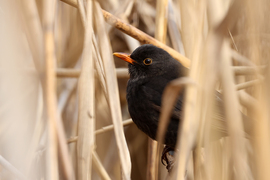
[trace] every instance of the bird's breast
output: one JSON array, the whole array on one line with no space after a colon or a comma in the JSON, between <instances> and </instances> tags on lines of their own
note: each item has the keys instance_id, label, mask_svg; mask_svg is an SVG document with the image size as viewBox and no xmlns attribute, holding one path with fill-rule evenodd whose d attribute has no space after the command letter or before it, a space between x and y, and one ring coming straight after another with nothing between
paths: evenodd
<instances>
[{"instance_id":1,"label":"bird's breast","mask_svg":"<svg viewBox=\"0 0 270 180\"><path fill-rule=\"evenodd\" d=\"M158 125L159 111L154 107L156 102L154 102L154 98L158 99L159 102L160 100L160 93L155 92L151 87L148 87L148 83L142 83L129 81L127 88L127 97L128 107L130 115L137 127L153 139L155 139L157 129Z\"/></svg>"}]
</instances>

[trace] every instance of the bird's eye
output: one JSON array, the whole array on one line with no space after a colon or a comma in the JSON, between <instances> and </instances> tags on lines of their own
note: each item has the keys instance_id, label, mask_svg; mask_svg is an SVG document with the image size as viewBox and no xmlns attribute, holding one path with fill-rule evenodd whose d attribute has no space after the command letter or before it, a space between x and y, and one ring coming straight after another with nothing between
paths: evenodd
<instances>
[{"instance_id":1,"label":"bird's eye","mask_svg":"<svg viewBox=\"0 0 270 180\"><path fill-rule=\"evenodd\" d=\"M143 63L146 65L148 65L152 64L152 59L151 58L148 58L144 59Z\"/></svg>"}]
</instances>

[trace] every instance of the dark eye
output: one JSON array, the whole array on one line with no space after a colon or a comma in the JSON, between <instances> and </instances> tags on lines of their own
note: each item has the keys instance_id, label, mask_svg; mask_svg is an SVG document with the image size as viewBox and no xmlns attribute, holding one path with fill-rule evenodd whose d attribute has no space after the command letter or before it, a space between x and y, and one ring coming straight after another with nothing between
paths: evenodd
<instances>
[{"instance_id":1,"label":"dark eye","mask_svg":"<svg viewBox=\"0 0 270 180\"><path fill-rule=\"evenodd\" d=\"M152 59L151 58L148 58L144 59L143 63L146 65L150 65L152 63Z\"/></svg>"}]
</instances>

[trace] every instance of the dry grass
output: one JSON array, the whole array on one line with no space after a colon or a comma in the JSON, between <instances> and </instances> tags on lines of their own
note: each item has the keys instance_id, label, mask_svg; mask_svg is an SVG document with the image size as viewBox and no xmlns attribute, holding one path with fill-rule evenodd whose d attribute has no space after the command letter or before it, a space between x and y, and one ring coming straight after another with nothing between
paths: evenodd
<instances>
[{"instance_id":1,"label":"dry grass","mask_svg":"<svg viewBox=\"0 0 270 180\"><path fill-rule=\"evenodd\" d=\"M207 179L268 180L270 176L270 101L270 73L269 65L270 51L269 2L265 0L251 1L238 0L222 1L209 0L195 1L152 0L144 1L112 0L96 1L74 0L50 1L34 0L22 1L11 0L0 2L0 34L1 38L0 51L0 179L47 179L51 180L62 179L72 180L101 179L185 179L190 180ZM127 65L112 56L113 51L132 52L139 44L150 43L164 49L189 69L188 75L171 82L165 90L158 138L162 141L171 111L179 92L185 89L185 100L178 141L174 167L170 175L160 161L160 145L148 139L132 122L128 114L125 91L128 78ZM222 104L217 103L217 91L221 94Z\"/></svg>"}]
</instances>

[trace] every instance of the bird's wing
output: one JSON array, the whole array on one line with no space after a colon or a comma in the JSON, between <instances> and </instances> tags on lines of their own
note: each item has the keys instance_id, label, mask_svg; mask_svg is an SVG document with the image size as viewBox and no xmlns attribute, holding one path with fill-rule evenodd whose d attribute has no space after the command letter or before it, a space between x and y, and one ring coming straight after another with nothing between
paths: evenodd
<instances>
[{"instance_id":1,"label":"bird's wing","mask_svg":"<svg viewBox=\"0 0 270 180\"><path fill-rule=\"evenodd\" d=\"M227 124L225 116L224 108L224 104L222 96L223 95L216 91L215 98L214 112L212 116L211 127L211 129L218 135L213 139L219 139L222 137L228 136ZM144 89L147 93L152 95L151 100L156 111L161 112L161 107L162 101L161 103L163 89L161 88L157 88L159 87L157 83L153 82L152 83L148 83L145 89ZM171 119L172 122L178 123L181 115L182 115L182 111L183 95L180 95L176 103L172 112ZM244 125L245 131L247 134L245 135L249 134L249 130L250 128L246 125L245 121L249 121L250 118L241 113L244 121ZM159 82L166 82L166 80L162 80Z\"/></svg>"},{"instance_id":2,"label":"bird's wing","mask_svg":"<svg viewBox=\"0 0 270 180\"><path fill-rule=\"evenodd\" d=\"M142 89L144 94L147 96L153 105L153 107L159 112L161 111L161 107L162 101L161 103L162 98L162 94L164 89L168 83L170 81L162 77L157 78L159 79L153 79L145 84ZM181 114L183 95L180 95L178 99L175 105L174 104L174 109L173 109L171 118L176 119L178 122Z\"/></svg>"}]
</instances>

